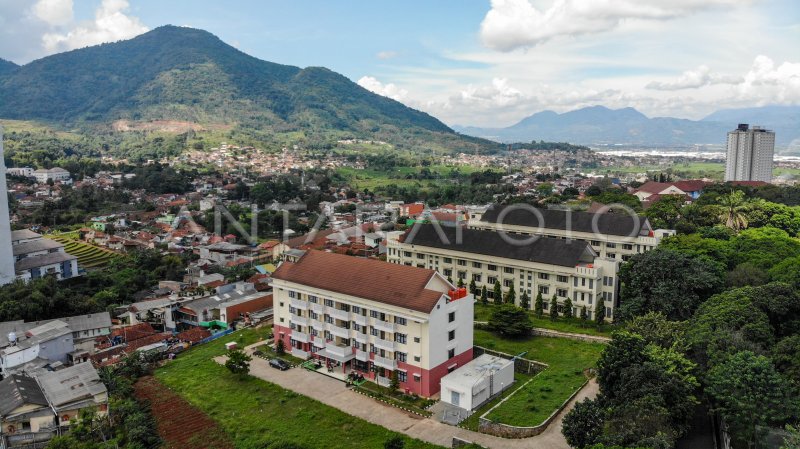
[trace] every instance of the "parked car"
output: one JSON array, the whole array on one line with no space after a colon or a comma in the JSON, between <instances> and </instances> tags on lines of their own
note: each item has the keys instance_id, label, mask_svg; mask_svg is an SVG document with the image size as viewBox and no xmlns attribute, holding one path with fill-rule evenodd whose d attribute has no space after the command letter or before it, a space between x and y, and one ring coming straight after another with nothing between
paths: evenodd
<instances>
[{"instance_id":1,"label":"parked car","mask_svg":"<svg viewBox=\"0 0 800 449\"><path fill-rule=\"evenodd\" d=\"M290 365L285 361L281 359L272 359L269 361L269 365L282 371L290 369Z\"/></svg>"}]
</instances>

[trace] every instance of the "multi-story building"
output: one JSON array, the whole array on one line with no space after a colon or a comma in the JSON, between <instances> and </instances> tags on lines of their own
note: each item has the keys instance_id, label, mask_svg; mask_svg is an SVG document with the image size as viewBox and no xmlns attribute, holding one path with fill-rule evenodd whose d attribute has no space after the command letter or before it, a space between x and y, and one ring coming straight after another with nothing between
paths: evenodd
<instances>
[{"instance_id":1,"label":"multi-story building","mask_svg":"<svg viewBox=\"0 0 800 449\"><path fill-rule=\"evenodd\" d=\"M71 183L71 177L70 173L66 170L59 167L55 167L50 169L38 169L33 172L33 177L40 183L45 183L49 181L59 182L68 184Z\"/></svg>"},{"instance_id":2,"label":"multi-story building","mask_svg":"<svg viewBox=\"0 0 800 449\"><path fill-rule=\"evenodd\" d=\"M29 230L11 231L12 251L16 278L27 281L47 276L53 276L59 280L71 278L79 275L77 257L66 252L63 244L51 239L47 239L36 233Z\"/></svg>"},{"instance_id":3,"label":"multi-story building","mask_svg":"<svg viewBox=\"0 0 800 449\"><path fill-rule=\"evenodd\" d=\"M589 244L599 257L626 261L630 256L650 250L656 247L663 237L674 235L674 230L652 228L647 218L633 213L618 212L595 213L576 211L548 209L535 209L531 207L507 206L494 206L484 212L470 211L469 228L502 231L509 234L538 235L552 237L569 241L585 242Z\"/></svg>"},{"instance_id":4,"label":"multi-story building","mask_svg":"<svg viewBox=\"0 0 800 449\"><path fill-rule=\"evenodd\" d=\"M725 181L758 181L771 182L772 178L775 137L775 133L757 126L750 128L748 124L739 124L736 130L729 132L727 136L727 149Z\"/></svg>"},{"instance_id":5,"label":"multi-story building","mask_svg":"<svg viewBox=\"0 0 800 449\"><path fill-rule=\"evenodd\" d=\"M463 289L456 289L437 271L317 251L308 251L295 262L285 262L273 273L274 311L274 333L276 341L282 340L287 350L297 357L320 359L332 369L342 372L356 371L386 386L396 372L400 388L422 396L431 396L439 392L441 377L472 360L474 298Z\"/></svg>"},{"instance_id":6,"label":"multi-story building","mask_svg":"<svg viewBox=\"0 0 800 449\"><path fill-rule=\"evenodd\" d=\"M568 297L572 302L573 314L577 316L584 305L590 318L594 316L599 307L603 307L607 321L613 319L615 308L618 304L617 294L618 288L617 273L620 260L600 257L588 242L535 235L504 235L494 230L437 227L433 225L418 225L396 238L388 239L387 261L397 264L408 265L435 270L447 278L461 280L465 285L474 280L479 289L485 285L489 297L493 297L494 284L498 281L504 294L513 286L518 305L524 292L530 297L529 307L533 308L535 298L540 292L545 300L544 311L549 314L551 297L556 296L560 314L564 312L563 303Z\"/></svg>"}]
</instances>

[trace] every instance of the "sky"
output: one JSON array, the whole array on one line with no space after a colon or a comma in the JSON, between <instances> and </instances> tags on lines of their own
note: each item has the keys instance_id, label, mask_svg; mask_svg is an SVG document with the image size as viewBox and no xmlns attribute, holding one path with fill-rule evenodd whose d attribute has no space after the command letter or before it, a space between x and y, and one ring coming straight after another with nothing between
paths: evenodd
<instances>
[{"instance_id":1,"label":"sky","mask_svg":"<svg viewBox=\"0 0 800 449\"><path fill-rule=\"evenodd\" d=\"M203 28L245 52L262 59L301 67L324 66L345 75L365 88L431 114L450 125L507 126L543 109L563 112L587 106L633 107L647 115L699 119L718 109L783 104L800 105L800 0L453 0L385 2L370 0L225 0L0 0L0 57L22 64L54 53L132 37L164 24Z\"/></svg>"}]
</instances>

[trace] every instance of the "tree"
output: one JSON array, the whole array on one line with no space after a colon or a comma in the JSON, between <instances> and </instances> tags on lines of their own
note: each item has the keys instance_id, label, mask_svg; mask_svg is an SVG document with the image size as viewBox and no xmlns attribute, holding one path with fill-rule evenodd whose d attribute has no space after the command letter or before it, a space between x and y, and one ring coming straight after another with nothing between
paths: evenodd
<instances>
[{"instance_id":1,"label":"tree","mask_svg":"<svg viewBox=\"0 0 800 449\"><path fill-rule=\"evenodd\" d=\"M788 434L784 437L783 445L779 449L800 449L800 428L790 425L786 425L785 429Z\"/></svg>"},{"instance_id":2,"label":"tree","mask_svg":"<svg viewBox=\"0 0 800 449\"><path fill-rule=\"evenodd\" d=\"M745 203L744 192L731 190L730 194L719 197L718 201L719 207L719 219L724 225L736 232L740 231L748 226L748 222L745 213L747 207Z\"/></svg>"},{"instance_id":3,"label":"tree","mask_svg":"<svg viewBox=\"0 0 800 449\"><path fill-rule=\"evenodd\" d=\"M540 290L537 294L534 306L534 312L536 317L540 319L542 318L543 314L544 301L543 298L541 291Z\"/></svg>"},{"instance_id":4,"label":"tree","mask_svg":"<svg viewBox=\"0 0 800 449\"><path fill-rule=\"evenodd\" d=\"M647 343L652 343L664 348L674 348L685 353L688 349L687 334L688 322L673 321L667 320L663 314L656 312L650 312L644 315L636 317L628 323L626 327L628 331L642 336Z\"/></svg>"},{"instance_id":5,"label":"tree","mask_svg":"<svg viewBox=\"0 0 800 449\"><path fill-rule=\"evenodd\" d=\"M723 266L704 256L688 254L669 249L658 248L648 252L634 255L620 270L619 277L621 283L620 298L621 307L615 317L624 321L651 311L662 312L669 320L685 320L691 317L699 305L723 287Z\"/></svg>"},{"instance_id":6,"label":"tree","mask_svg":"<svg viewBox=\"0 0 800 449\"><path fill-rule=\"evenodd\" d=\"M645 210L644 214L650 221L654 228L665 229L674 229L681 215L681 210L685 204L684 195L663 195L660 199Z\"/></svg>"},{"instance_id":7,"label":"tree","mask_svg":"<svg viewBox=\"0 0 800 449\"><path fill-rule=\"evenodd\" d=\"M550 301L549 309L549 313L551 321L555 321L559 318L558 307L557 298L555 294Z\"/></svg>"},{"instance_id":8,"label":"tree","mask_svg":"<svg viewBox=\"0 0 800 449\"><path fill-rule=\"evenodd\" d=\"M392 392L398 390L400 385L399 380L399 376L397 370L394 370L391 375L389 388Z\"/></svg>"},{"instance_id":9,"label":"tree","mask_svg":"<svg viewBox=\"0 0 800 449\"><path fill-rule=\"evenodd\" d=\"M232 373L242 376L248 374L250 368L249 363L252 359L249 355L245 354L242 350L238 349L228 351L228 359L225 363L225 367L229 369Z\"/></svg>"},{"instance_id":10,"label":"tree","mask_svg":"<svg viewBox=\"0 0 800 449\"><path fill-rule=\"evenodd\" d=\"M571 319L574 317L573 310L573 305L571 299L567 298L564 302L563 306L564 310L564 317L567 319Z\"/></svg>"},{"instance_id":11,"label":"tree","mask_svg":"<svg viewBox=\"0 0 800 449\"><path fill-rule=\"evenodd\" d=\"M763 356L759 356L750 351L743 351L730 356L726 361L708 370L706 392L712 398L714 408L725 420L735 440L743 443L754 444L759 436L757 430L759 426L769 426L783 423L797 411L798 403L797 397L793 395L788 381L776 371L770 360Z\"/></svg>"},{"instance_id":12,"label":"tree","mask_svg":"<svg viewBox=\"0 0 800 449\"><path fill-rule=\"evenodd\" d=\"M562 432L568 444L574 448L584 448L599 442L602 435L602 430L604 425L605 415L603 408L597 400L585 399L584 401L576 403L574 407L564 418L562 424Z\"/></svg>"},{"instance_id":13,"label":"tree","mask_svg":"<svg viewBox=\"0 0 800 449\"><path fill-rule=\"evenodd\" d=\"M594 310L595 318L595 323L598 329L605 323L605 316L606 318L605 308L602 303L598 302L595 307L595 312Z\"/></svg>"},{"instance_id":14,"label":"tree","mask_svg":"<svg viewBox=\"0 0 800 449\"><path fill-rule=\"evenodd\" d=\"M405 446L405 441L401 436L397 435L385 441L384 445L384 449L403 449Z\"/></svg>"},{"instance_id":15,"label":"tree","mask_svg":"<svg viewBox=\"0 0 800 449\"><path fill-rule=\"evenodd\" d=\"M488 293L487 288L484 284L481 289L481 302L483 305L487 305L488 303Z\"/></svg>"},{"instance_id":16,"label":"tree","mask_svg":"<svg viewBox=\"0 0 800 449\"><path fill-rule=\"evenodd\" d=\"M462 278L460 277L458 278L457 287L459 288L463 288L464 286L464 282Z\"/></svg>"},{"instance_id":17,"label":"tree","mask_svg":"<svg viewBox=\"0 0 800 449\"><path fill-rule=\"evenodd\" d=\"M285 355L286 351L285 350L285 345L282 339L279 339L276 344L276 353L280 356Z\"/></svg>"},{"instance_id":18,"label":"tree","mask_svg":"<svg viewBox=\"0 0 800 449\"><path fill-rule=\"evenodd\" d=\"M520 302L520 307L525 310L529 310L530 306L530 299L526 291L523 291L523 293Z\"/></svg>"},{"instance_id":19,"label":"tree","mask_svg":"<svg viewBox=\"0 0 800 449\"><path fill-rule=\"evenodd\" d=\"M497 279L494 284L493 299L495 304L501 304L503 303L502 296L502 291L500 283Z\"/></svg>"},{"instance_id":20,"label":"tree","mask_svg":"<svg viewBox=\"0 0 800 449\"><path fill-rule=\"evenodd\" d=\"M507 304L515 304L516 302L516 296L515 289L513 283L512 283L507 293L506 294L504 301Z\"/></svg>"},{"instance_id":21,"label":"tree","mask_svg":"<svg viewBox=\"0 0 800 449\"><path fill-rule=\"evenodd\" d=\"M488 322L489 329L502 335L515 337L527 335L533 327L527 312L511 304L502 304L493 310Z\"/></svg>"},{"instance_id":22,"label":"tree","mask_svg":"<svg viewBox=\"0 0 800 449\"><path fill-rule=\"evenodd\" d=\"M581 308L580 317L581 323L584 328L587 325L588 315L587 309L585 305L584 304Z\"/></svg>"},{"instance_id":23,"label":"tree","mask_svg":"<svg viewBox=\"0 0 800 449\"><path fill-rule=\"evenodd\" d=\"M478 289L474 278L470 280L469 289L470 293L476 296L479 294L479 290Z\"/></svg>"}]
</instances>

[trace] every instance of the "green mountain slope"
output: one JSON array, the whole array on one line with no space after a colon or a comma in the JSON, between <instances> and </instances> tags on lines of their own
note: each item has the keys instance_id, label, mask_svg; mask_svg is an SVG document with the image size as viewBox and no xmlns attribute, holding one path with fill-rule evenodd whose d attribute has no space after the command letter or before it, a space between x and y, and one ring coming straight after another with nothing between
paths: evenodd
<instances>
[{"instance_id":1,"label":"green mountain slope","mask_svg":"<svg viewBox=\"0 0 800 449\"><path fill-rule=\"evenodd\" d=\"M437 119L393 100L369 92L343 76L324 68L312 67L304 69L260 60L229 46L208 32L182 27L164 26L127 41L100 45L54 55L9 70L0 80L0 118L45 121L71 125L109 123L119 120L142 122L158 120L184 121L205 125L224 125L278 133L295 132L320 134L326 132L349 133L356 137L377 138L412 135L420 139L429 138L444 147L467 150L493 147L489 142L457 134Z\"/></svg>"},{"instance_id":2,"label":"green mountain slope","mask_svg":"<svg viewBox=\"0 0 800 449\"><path fill-rule=\"evenodd\" d=\"M18 66L14 63L10 61L0 58L0 78L12 72L18 68Z\"/></svg>"}]
</instances>

